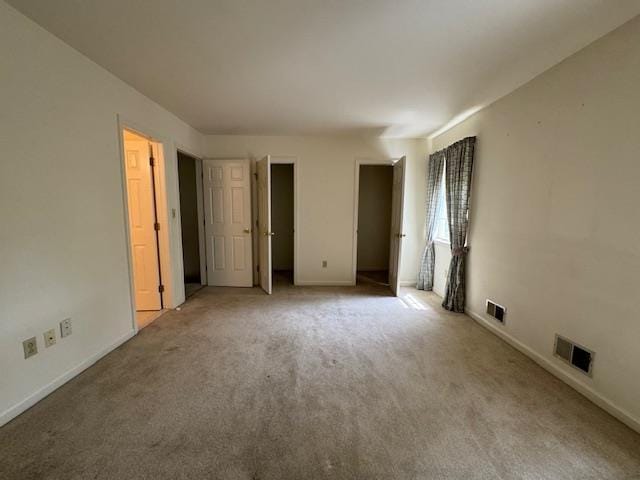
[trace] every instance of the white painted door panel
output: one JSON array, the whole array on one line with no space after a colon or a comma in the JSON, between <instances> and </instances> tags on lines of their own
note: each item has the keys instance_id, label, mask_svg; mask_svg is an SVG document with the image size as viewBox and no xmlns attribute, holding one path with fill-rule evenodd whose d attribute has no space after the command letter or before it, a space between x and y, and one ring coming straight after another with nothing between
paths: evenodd
<instances>
[{"instance_id":1,"label":"white painted door panel","mask_svg":"<svg viewBox=\"0 0 640 480\"><path fill-rule=\"evenodd\" d=\"M259 243L259 271L260 285L266 293L272 294L272 251L271 210L271 163L270 156L267 156L257 162L258 216L258 221L259 229L258 233Z\"/></svg>"},{"instance_id":2,"label":"white painted door panel","mask_svg":"<svg viewBox=\"0 0 640 480\"><path fill-rule=\"evenodd\" d=\"M151 168L149 159L150 155L150 147L148 141L125 140L125 163L131 248L132 254L136 310L161 310L161 304L158 255L155 226L156 222L153 195Z\"/></svg>"},{"instance_id":3,"label":"white painted door panel","mask_svg":"<svg viewBox=\"0 0 640 480\"><path fill-rule=\"evenodd\" d=\"M251 287L253 283L252 274L251 201L251 181L249 160L203 160L203 185L205 209L205 242L208 285L217 286Z\"/></svg>"},{"instance_id":4,"label":"white painted door panel","mask_svg":"<svg viewBox=\"0 0 640 480\"><path fill-rule=\"evenodd\" d=\"M393 173L392 208L390 248L389 281L392 292L397 296L399 291L401 263L402 246L405 235L403 231L403 213L405 182L405 168L406 158L402 157L399 161L394 164Z\"/></svg>"}]
</instances>

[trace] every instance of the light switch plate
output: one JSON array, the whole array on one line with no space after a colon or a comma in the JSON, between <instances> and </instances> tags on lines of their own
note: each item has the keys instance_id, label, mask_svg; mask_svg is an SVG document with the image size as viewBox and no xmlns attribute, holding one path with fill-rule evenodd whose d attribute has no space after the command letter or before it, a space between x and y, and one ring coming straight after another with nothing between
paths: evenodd
<instances>
[{"instance_id":1,"label":"light switch plate","mask_svg":"<svg viewBox=\"0 0 640 480\"><path fill-rule=\"evenodd\" d=\"M56 336L55 329L51 329L43 333L44 339L44 343L47 348L55 344L56 342Z\"/></svg>"},{"instance_id":2,"label":"light switch plate","mask_svg":"<svg viewBox=\"0 0 640 480\"><path fill-rule=\"evenodd\" d=\"M22 342L24 343L23 344L24 356L25 359L30 357L38 353L36 337L32 337Z\"/></svg>"},{"instance_id":3,"label":"light switch plate","mask_svg":"<svg viewBox=\"0 0 640 480\"><path fill-rule=\"evenodd\" d=\"M61 338L67 337L68 336L72 334L72 325L71 318L68 318L60 322L60 332Z\"/></svg>"}]
</instances>

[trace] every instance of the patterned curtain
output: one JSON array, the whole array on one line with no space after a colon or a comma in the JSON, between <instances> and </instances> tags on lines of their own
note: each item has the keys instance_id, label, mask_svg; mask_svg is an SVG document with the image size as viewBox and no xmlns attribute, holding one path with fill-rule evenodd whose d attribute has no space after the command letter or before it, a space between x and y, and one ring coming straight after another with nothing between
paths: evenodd
<instances>
[{"instance_id":1,"label":"patterned curtain","mask_svg":"<svg viewBox=\"0 0 640 480\"><path fill-rule=\"evenodd\" d=\"M449 269L445 296L442 304L445 309L456 312L464 312L465 302L465 265L468 248L466 244L468 221L468 214L473 160L476 137L468 137L446 148L446 163L445 184L448 221L449 225L452 257Z\"/></svg>"},{"instance_id":2,"label":"patterned curtain","mask_svg":"<svg viewBox=\"0 0 640 480\"><path fill-rule=\"evenodd\" d=\"M438 202L445 156L445 151L441 150L430 155L428 168L427 179L426 216L426 228L427 242L421 260L417 282L417 289L432 291L433 287L435 256L433 240L433 236L435 228L436 213L438 208Z\"/></svg>"}]
</instances>

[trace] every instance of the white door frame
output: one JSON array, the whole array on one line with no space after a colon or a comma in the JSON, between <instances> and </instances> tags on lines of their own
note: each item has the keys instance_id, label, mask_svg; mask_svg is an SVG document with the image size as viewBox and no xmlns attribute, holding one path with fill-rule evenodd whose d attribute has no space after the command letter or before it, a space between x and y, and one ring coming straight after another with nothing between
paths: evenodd
<instances>
[{"instance_id":1,"label":"white door frame","mask_svg":"<svg viewBox=\"0 0 640 480\"><path fill-rule=\"evenodd\" d=\"M354 200L353 221L352 244L352 279L351 283L354 287L357 282L357 235L358 225L359 203L359 182L360 166L365 165L392 166L401 158L360 158L358 156L355 160L354 185Z\"/></svg>"},{"instance_id":2,"label":"white door frame","mask_svg":"<svg viewBox=\"0 0 640 480\"><path fill-rule=\"evenodd\" d=\"M204 228L204 205L203 182L203 159L186 151L182 148L178 146L177 152L195 159L196 191L197 212L198 226L200 274L201 285L207 285L206 250L206 246ZM182 220L181 222L182 213L180 209L180 202L178 202L178 216L180 220L180 229L182 229ZM184 279L184 266L183 264L182 276Z\"/></svg>"},{"instance_id":3,"label":"white door frame","mask_svg":"<svg viewBox=\"0 0 640 480\"><path fill-rule=\"evenodd\" d=\"M271 202L271 160L270 155L267 155L256 161L257 206L257 229L259 260L259 285L268 295L272 295L273 287L272 256L272 245Z\"/></svg>"},{"instance_id":4,"label":"white door frame","mask_svg":"<svg viewBox=\"0 0 640 480\"><path fill-rule=\"evenodd\" d=\"M158 236L159 246L158 253L160 260L161 277L164 287L163 298L163 308L172 308L174 299L173 292L173 278L171 266L170 235L170 224L168 210L168 201L166 175L166 162L167 142L162 140L147 133L133 122L129 122L118 116L117 122L119 145L119 158L121 178L121 190L123 201L123 218L125 230L127 263L131 304L132 326L135 333L139 332L136 317L135 289L133 267L133 259L131 249L131 233L129 223L129 211L125 161L125 144L124 133L126 129L158 145L158 153L156 189L157 213L157 220L161 226Z\"/></svg>"},{"instance_id":5,"label":"white door frame","mask_svg":"<svg viewBox=\"0 0 640 480\"><path fill-rule=\"evenodd\" d=\"M299 179L298 166L298 157L294 156L288 156L278 155L276 156L270 155L271 164L289 164L293 165L293 178L294 224L294 231L293 246L294 250L293 254L294 262L294 277L293 281L294 285L299 285L299 270L298 266L299 238L299 215L298 200L299 190L298 183Z\"/></svg>"}]
</instances>

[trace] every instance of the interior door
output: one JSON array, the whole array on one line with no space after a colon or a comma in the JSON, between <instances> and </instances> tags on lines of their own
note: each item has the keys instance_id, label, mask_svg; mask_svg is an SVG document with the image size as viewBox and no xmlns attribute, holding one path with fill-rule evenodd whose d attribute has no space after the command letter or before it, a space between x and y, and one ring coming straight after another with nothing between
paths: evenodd
<instances>
[{"instance_id":1,"label":"interior door","mask_svg":"<svg viewBox=\"0 0 640 480\"><path fill-rule=\"evenodd\" d=\"M272 294L272 245L271 238L274 234L271 230L271 163L270 156L267 156L257 162L257 179L258 201L258 220L259 230L258 234L259 242L259 271L260 285L266 293Z\"/></svg>"},{"instance_id":2,"label":"interior door","mask_svg":"<svg viewBox=\"0 0 640 480\"><path fill-rule=\"evenodd\" d=\"M406 157L402 157L399 161L394 164L393 170L392 208L391 227L389 277L390 286L393 293L397 296L399 291L401 263L402 246L405 235L403 231L403 213L405 182L405 171Z\"/></svg>"},{"instance_id":3,"label":"interior door","mask_svg":"<svg viewBox=\"0 0 640 480\"><path fill-rule=\"evenodd\" d=\"M203 161L203 183L205 210L205 233L207 272L207 285L214 286L253 287L251 220L251 187L250 164L248 159L228 160L208 159Z\"/></svg>"},{"instance_id":4,"label":"interior door","mask_svg":"<svg viewBox=\"0 0 640 480\"><path fill-rule=\"evenodd\" d=\"M148 141L138 140L126 140L124 144L125 152L125 168L126 176L131 249L133 261L133 269L136 310L161 310L160 277L158 254L157 233L155 229L156 217L153 194L152 175L150 160L150 145Z\"/></svg>"}]
</instances>

